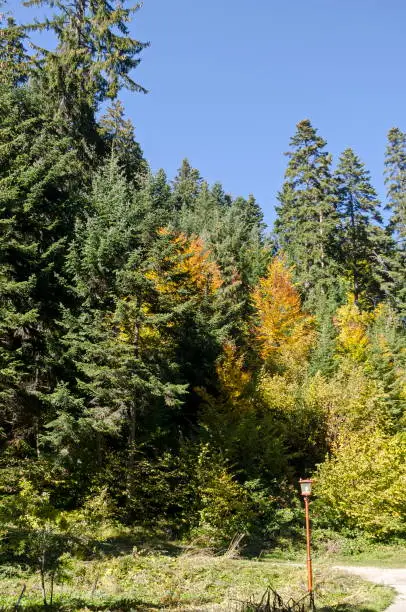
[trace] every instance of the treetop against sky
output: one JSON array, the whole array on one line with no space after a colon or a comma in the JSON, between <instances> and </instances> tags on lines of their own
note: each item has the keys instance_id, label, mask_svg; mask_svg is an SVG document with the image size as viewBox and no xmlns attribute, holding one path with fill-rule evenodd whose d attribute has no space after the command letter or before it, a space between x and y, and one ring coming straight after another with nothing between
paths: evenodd
<instances>
[{"instance_id":1,"label":"treetop against sky","mask_svg":"<svg viewBox=\"0 0 406 612\"><path fill-rule=\"evenodd\" d=\"M298 121L308 117L328 143L327 147L337 163L339 154L348 147L353 148L371 172L373 185L384 199L383 164L386 136L392 126L404 127L406 85L403 77L403 61L406 44L403 31L406 15L406 5L400 0L383 3L378 0L336 1L314 0L304 3L299 0L281 3L258 0L249 4L240 0L209 0L203 3L186 0L147 0L130 25L131 35L140 40L151 41L151 48L143 52L143 59L135 78L149 90L147 97L123 91L122 96L128 114L135 124L138 138L153 169L164 167L171 178L186 155L209 181L221 180L227 190L235 195L253 192L264 209L267 223L273 222L277 191L281 185L286 164L283 154ZM26 21L28 15L43 16L45 9L24 9L17 0L9 0L9 7L15 14L18 21ZM51 44L50 34L44 32L42 40Z\"/></svg>"}]
</instances>

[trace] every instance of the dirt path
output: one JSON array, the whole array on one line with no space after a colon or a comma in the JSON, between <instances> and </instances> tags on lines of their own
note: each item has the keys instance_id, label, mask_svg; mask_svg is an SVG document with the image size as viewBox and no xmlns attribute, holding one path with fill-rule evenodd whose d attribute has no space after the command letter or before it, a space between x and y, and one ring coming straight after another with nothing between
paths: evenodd
<instances>
[{"instance_id":1,"label":"dirt path","mask_svg":"<svg viewBox=\"0 0 406 612\"><path fill-rule=\"evenodd\" d=\"M393 569L370 567L342 566L336 566L335 569L346 571L357 575L365 579L375 583L391 586L397 591L398 595L395 601L385 612L406 612L406 569Z\"/></svg>"}]
</instances>

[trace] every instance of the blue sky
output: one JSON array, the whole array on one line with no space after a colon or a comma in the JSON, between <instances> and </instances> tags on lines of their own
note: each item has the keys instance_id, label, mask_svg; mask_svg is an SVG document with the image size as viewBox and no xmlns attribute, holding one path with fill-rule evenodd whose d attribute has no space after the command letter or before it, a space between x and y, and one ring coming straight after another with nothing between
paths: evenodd
<instances>
[{"instance_id":1,"label":"blue sky","mask_svg":"<svg viewBox=\"0 0 406 612\"><path fill-rule=\"evenodd\" d=\"M298 121L308 117L328 143L327 148L336 160L341 151L350 146L358 153L372 174L372 183L384 199L383 164L387 132L393 125L405 129L406 90L405 69L406 35L406 1L400 0L145 0L131 28L134 37L151 42L151 47L143 52L143 60L133 77L151 91L147 96L125 93L121 96L136 127L137 136L154 171L163 167L171 179L185 156L209 182L221 181L226 191L236 195L254 194L263 208L267 223L272 224L277 193L281 185L287 161L283 154ZM10 0L9 5L21 22L25 13L16 0Z\"/></svg>"}]
</instances>

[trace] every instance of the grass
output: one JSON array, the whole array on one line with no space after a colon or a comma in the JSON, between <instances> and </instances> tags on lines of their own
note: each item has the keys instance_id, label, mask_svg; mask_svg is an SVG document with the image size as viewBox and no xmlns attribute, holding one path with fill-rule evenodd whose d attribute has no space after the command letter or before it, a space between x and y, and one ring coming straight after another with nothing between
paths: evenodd
<instances>
[{"instance_id":1,"label":"grass","mask_svg":"<svg viewBox=\"0 0 406 612\"><path fill-rule=\"evenodd\" d=\"M334 562L340 564L348 564L364 566L369 566L387 568L406 568L406 550L404 546L398 545L388 545L384 546L377 546L364 550L355 551L354 553L349 555L340 553L334 556Z\"/></svg>"},{"instance_id":2,"label":"grass","mask_svg":"<svg viewBox=\"0 0 406 612\"><path fill-rule=\"evenodd\" d=\"M177 610L190 611L238 610L238 602L253 599L259 601L269 583L284 597L292 596L298 598L306 593L306 574L304 566L266 560L235 559L199 553L184 553L177 556L149 551L135 551L131 553L89 561L72 560L55 589L55 609L67 611L82 610ZM353 576L340 574L324 564L315 568L316 601L319 612L379 612L385 609L393 599L393 592L390 588L373 585ZM26 610L39 610L42 606L38 576L27 574L15 568L4 568L0 584L0 606L4 611L13 609L23 584L27 585L22 607Z\"/></svg>"},{"instance_id":3,"label":"grass","mask_svg":"<svg viewBox=\"0 0 406 612\"><path fill-rule=\"evenodd\" d=\"M366 566L389 568L406 568L406 547L404 542L385 544L379 543L369 540L364 537L352 538L345 537L333 532L323 531L316 531L313 535L313 559L319 564ZM302 562L305 554L305 543L293 544L291 540L283 541L270 552L265 554L264 558L275 561Z\"/></svg>"}]
</instances>

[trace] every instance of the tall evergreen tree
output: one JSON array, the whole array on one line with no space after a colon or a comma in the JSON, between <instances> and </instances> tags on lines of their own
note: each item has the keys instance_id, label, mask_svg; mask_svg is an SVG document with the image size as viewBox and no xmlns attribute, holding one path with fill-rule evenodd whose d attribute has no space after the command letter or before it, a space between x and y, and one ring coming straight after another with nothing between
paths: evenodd
<instances>
[{"instance_id":1,"label":"tall evergreen tree","mask_svg":"<svg viewBox=\"0 0 406 612\"><path fill-rule=\"evenodd\" d=\"M55 33L58 43L56 49L52 51L37 47L37 59L40 69L37 73L53 113L58 113L74 133L90 138L95 138L94 113L102 101L116 98L120 88L126 87L131 90L145 92L145 89L134 81L130 73L140 62L139 55L148 44L136 40L130 36L127 24L132 14L140 8L139 3L130 9L117 0L110 2L106 0L74 0L70 3L66 0L27 0L24 4L29 7L49 6L54 12L42 22L37 20L32 24L25 27L29 30L51 30Z\"/></svg>"},{"instance_id":2,"label":"tall evergreen tree","mask_svg":"<svg viewBox=\"0 0 406 612\"><path fill-rule=\"evenodd\" d=\"M3 426L8 430L10 436L26 437L31 440L43 418L44 405L42 397L52 389L59 366L58 323L61 318L61 306L71 300L64 275L64 264L67 245L73 229L74 219L83 202L83 191L86 181L74 142L69 137L59 135L59 124L42 115L42 100L27 87L11 89L5 88L0 91L0 229L0 400Z\"/></svg>"},{"instance_id":3,"label":"tall evergreen tree","mask_svg":"<svg viewBox=\"0 0 406 612\"><path fill-rule=\"evenodd\" d=\"M390 251L382 262L386 277L385 289L392 304L402 316L406 317L406 277L405 273L406 265L406 134L397 128L392 128L389 132L385 163L385 180L387 187L387 203L386 208L391 213L387 230L391 240Z\"/></svg>"},{"instance_id":4,"label":"tall evergreen tree","mask_svg":"<svg viewBox=\"0 0 406 612\"><path fill-rule=\"evenodd\" d=\"M30 60L24 46L25 33L23 28L17 25L13 17L0 13L0 84L7 84L15 87L22 84L27 81L30 68Z\"/></svg>"},{"instance_id":5,"label":"tall evergreen tree","mask_svg":"<svg viewBox=\"0 0 406 612\"><path fill-rule=\"evenodd\" d=\"M85 415L93 431L101 435L119 436L124 432L129 438L130 445L134 444L138 418L142 418L149 405L161 400L175 405L183 387L170 380L171 362L161 343L154 343L160 339L159 329L166 324L167 316L157 309L158 295L147 273L147 254L152 247L161 218L147 214L148 192L138 192L135 198L130 194L130 187L116 158L110 157L94 179L89 214L86 220L77 224L75 238L70 249L69 266L80 303L79 313L67 312L65 320L66 333L64 341L79 383L71 388L73 393L82 396L87 407Z\"/></svg>"},{"instance_id":6,"label":"tall evergreen tree","mask_svg":"<svg viewBox=\"0 0 406 612\"><path fill-rule=\"evenodd\" d=\"M103 116L100 121L100 131L107 146L108 153L116 157L124 171L127 178L131 181L139 185L143 177L147 172L147 165L142 152L140 145L135 139L134 127L131 121L125 118L123 104L117 99Z\"/></svg>"},{"instance_id":7,"label":"tall evergreen tree","mask_svg":"<svg viewBox=\"0 0 406 612\"><path fill-rule=\"evenodd\" d=\"M278 217L275 222L275 229L280 248L285 252L289 264L294 264L296 280L300 285L302 291L309 301L313 301L318 291L327 292L327 288L332 285L334 276L333 267L336 256L334 235L337 224L335 205L337 199L335 185L330 172L331 156L324 149L326 142L320 138L308 119L298 123L296 133L290 141L291 151L287 153L289 160L282 189L278 196L280 204L277 208Z\"/></svg>"},{"instance_id":8,"label":"tall evergreen tree","mask_svg":"<svg viewBox=\"0 0 406 612\"><path fill-rule=\"evenodd\" d=\"M211 187L211 193L214 198L220 206L226 207L231 205L232 199L230 195L226 194L221 183L217 182Z\"/></svg>"},{"instance_id":9,"label":"tall evergreen tree","mask_svg":"<svg viewBox=\"0 0 406 612\"><path fill-rule=\"evenodd\" d=\"M382 218L379 210L380 204L376 192L370 183L370 177L362 162L355 154L352 149L348 148L343 153L340 158L336 173L338 189L338 198L337 208L340 219L340 239L343 265L346 273L350 277L351 288L357 302L361 295L373 303L380 293L379 280L375 273L377 256L380 250L377 238L377 234L381 228L375 224L382 224Z\"/></svg>"},{"instance_id":10,"label":"tall evergreen tree","mask_svg":"<svg viewBox=\"0 0 406 612\"><path fill-rule=\"evenodd\" d=\"M173 182L173 199L175 208L178 209L191 207L194 203L201 189L202 183L202 179L198 170L192 167L189 161L185 158L183 161Z\"/></svg>"},{"instance_id":11,"label":"tall evergreen tree","mask_svg":"<svg viewBox=\"0 0 406 612\"><path fill-rule=\"evenodd\" d=\"M385 182L387 186L388 201L387 208L391 212L390 221L390 229L394 234L401 250L406 251L406 134L397 128L392 128L388 134L388 143L386 152L385 167Z\"/></svg>"}]
</instances>

